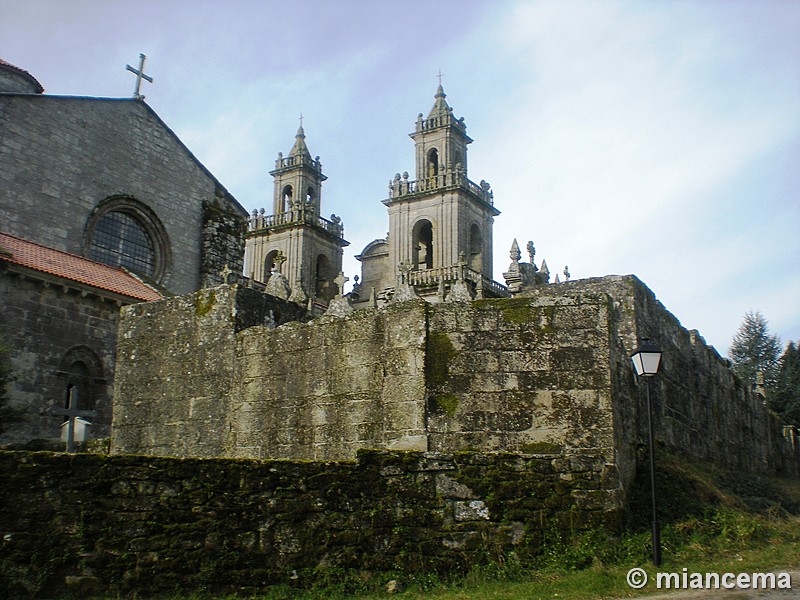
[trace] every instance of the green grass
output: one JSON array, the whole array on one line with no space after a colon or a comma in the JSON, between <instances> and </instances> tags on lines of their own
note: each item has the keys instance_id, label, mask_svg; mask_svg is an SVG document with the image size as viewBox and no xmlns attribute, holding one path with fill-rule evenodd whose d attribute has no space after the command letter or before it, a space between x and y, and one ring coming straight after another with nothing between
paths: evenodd
<instances>
[{"instance_id":1,"label":"green grass","mask_svg":"<svg viewBox=\"0 0 800 600\"><path fill-rule=\"evenodd\" d=\"M690 572L762 572L785 568L800 569L800 481L760 477L686 463L671 457L661 457L657 481L662 530L663 563L658 570L651 563L649 484L640 479L631 495L630 517L625 533L617 538L599 532L589 533L566 541L552 540L533 562L522 564L512 556L499 563L477 569L462 577L448 581L432 576L353 575L325 583L314 589L301 591L288 587L276 587L268 593L257 596L258 600L374 599L393 597L409 600L435 600L576 599L625 598L658 591L652 583L639 591L628 588L625 575L632 567L643 567L653 580L656 571L680 573L684 567ZM237 597L190 595L172 600L232 600ZM396 578L404 589L392 596L385 591L386 582Z\"/></svg>"}]
</instances>

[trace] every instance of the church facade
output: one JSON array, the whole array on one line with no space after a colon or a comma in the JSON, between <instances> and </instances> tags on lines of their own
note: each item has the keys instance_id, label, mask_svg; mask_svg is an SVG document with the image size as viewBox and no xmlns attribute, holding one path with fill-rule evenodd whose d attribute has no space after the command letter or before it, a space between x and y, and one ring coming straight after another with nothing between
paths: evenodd
<instances>
[{"instance_id":1,"label":"church facade","mask_svg":"<svg viewBox=\"0 0 800 600\"><path fill-rule=\"evenodd\" d=\"M93 392L78 394L83 408L98 412L94 433L108 434L119 306L174 294L184 294L221 282L224 268L241 273L246 211L143 100L44 95L42 86L30 73L0 60L0 231L5 237L0 259L1 336L10 356L11 377L7 402L21 420L8 426L0 442L58 437L60 420L46 415L51 408L66 405L71 373L80 373ZM91 276L80 276L52 267L65 261ZM28 263L19 256L23 250L39 258ZM138 289L133 295L125 293L128 284Z\"/></svg>"}]
</instances>

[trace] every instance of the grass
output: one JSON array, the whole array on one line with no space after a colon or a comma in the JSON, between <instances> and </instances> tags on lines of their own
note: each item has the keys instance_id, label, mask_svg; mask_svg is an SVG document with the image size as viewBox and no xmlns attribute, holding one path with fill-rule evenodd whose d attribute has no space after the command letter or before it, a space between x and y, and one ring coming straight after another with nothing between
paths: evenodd
<instances>
[{"instance_id":1,"label":"grass","mask_svg":"<svg viewBox=\"0 0 800 600\"><path fill-rule=\"evenodd\" d=\"M638 592L626 584L626 574L633 567L644 567L652 581L656 571L680 573L684 567L690 572L748 573L800 567L800 481L753 476L684 462L672 457L661 457L657 483L662 529L663 564L657 570L650 560L650 505L649 484L639 480L631 496L630 518L623 536L615 537L599 532L588 533L566 541L553 540L533 562L524 565L510 556L500 564L489 565L457 579L445 581L434 576L396 576L402 590L390 595L385 588L392 575L370 578L352 578L303 591L285 587L276 587L268 593L254 597L260 600L286 600L349 599L374 600L395 597L407 600L448 600L575 599L626 598L658 591L652 583ZM171 600L232 600L239 597L193 595Z\"/></svg>"}]
</instances>

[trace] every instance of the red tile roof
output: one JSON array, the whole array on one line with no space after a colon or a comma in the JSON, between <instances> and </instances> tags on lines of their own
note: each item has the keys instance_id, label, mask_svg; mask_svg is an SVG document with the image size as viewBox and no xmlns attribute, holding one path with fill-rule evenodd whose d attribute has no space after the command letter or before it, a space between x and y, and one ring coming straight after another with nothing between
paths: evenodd
<instances>
[{"instance_id":1,"label":"red tile roof","mask_svg":"<svg viewBox=\"0 0 800 600\"><path fill-rule=\"evenodd\" d=\"M148 301L161 300L163 296L121 268L102 264L83 257L50 248L4 233L0 231L0 261L4 260L37 271L46 273L139 300Z\"/></svg>"}]
</instances>

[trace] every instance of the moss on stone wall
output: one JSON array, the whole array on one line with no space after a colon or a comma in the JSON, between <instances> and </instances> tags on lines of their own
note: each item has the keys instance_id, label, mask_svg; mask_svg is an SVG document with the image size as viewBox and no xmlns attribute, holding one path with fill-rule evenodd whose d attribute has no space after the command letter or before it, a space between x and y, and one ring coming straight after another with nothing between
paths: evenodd
<instances>
[{"instance_id":1,"label":"moss on stone wall","mask_svg":"<svg viewBox=\"0 0 800 600\"><path fill-rule=\"evenodd\" d=\"M329 462L174 459L126 455L111 456L0 451L0 503L4 508L0 529L0 597L161 597L196 593L256 595L279 583L305 587L347 576L382 577L386 573L461 573L488 562L502 560L512 552L522 559L540 552L546 535L568 536L574 531L608 526L617 517L616 482L602 477L603 457L526 457L510 454L387 452L361 450L356 461Z\"/></svg>"},{"instance_id":2,"label":"moss on stone wall","mask_svg":"<svg viewBox=\"0 0 800 600\"><path fill-rule=\"evenodd\" d=\"M197 293L195 297L195 313L197 317L202 317L208 314L214 307L216 303L216 294L214 289L204 290Z\"/></svg>"},{"instance_id":3,"label":"moss on stone wall","mask_svg":"<svg viewBox=\"0 0 800 600\"><path fill-rule=\"evenodd\" d=\"M534 442L522 445L522 450L524 453L537 454L560 454L563 450L563 445L544 441Z\"/></svg>"},{"instance_id":4,"label":"moss on stone wall","mask_svg":"<svg viewBox=\"0 0 800 600\"><path fill-rule=\"evenodd\" d=\"M459 398L457 395L450 393L442 393L434 395L434 399L435 403L438 408L449 416L454 417L460 402Z\"/></svg>"},{"instance_id":5,"label":"moss on stone wall","mask_svg":"<svg viewBox=\"0 0 800 600\"><path fill-rule=\"evenodd\" d=\"M426 378L429 389L437 389L447 384L450 374L450 362L456 355L456 351L447 333L431 332L428 336L426 352L426 361L425 365L426 373Z\"/></svg>"}]
</instances>

